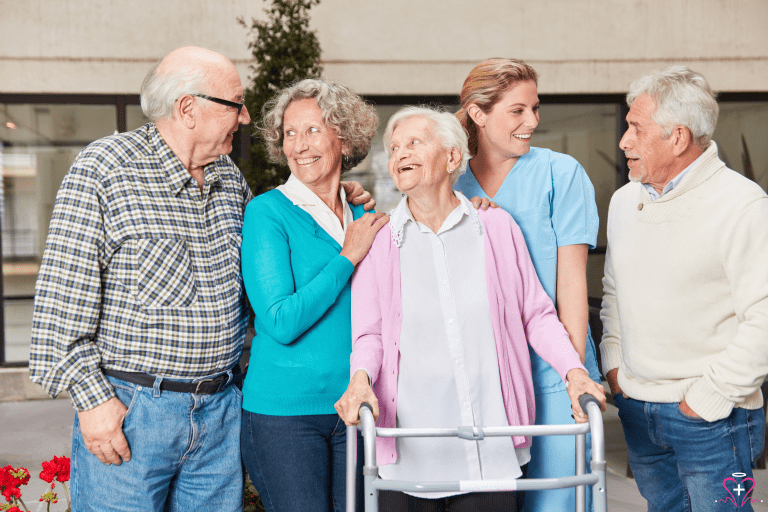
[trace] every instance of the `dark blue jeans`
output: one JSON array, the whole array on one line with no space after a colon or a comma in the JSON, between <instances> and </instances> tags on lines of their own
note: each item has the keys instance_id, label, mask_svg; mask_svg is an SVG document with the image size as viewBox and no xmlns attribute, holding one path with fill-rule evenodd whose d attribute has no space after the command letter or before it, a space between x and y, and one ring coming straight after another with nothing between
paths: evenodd
<instances>
[{"instance_id":1,"label":"dark blue jeans","mask_svg":"<svg viewBox=\"0 0 768 512\"><path fill-rule=\"evenodd\" d=\"M268 512L325 512L329 511L344 512L346 495L346 426L337 415L277 416L264 415L242 410L241 449L243 462ZM362 438L358 431L357 503L359 511L363 510L363 481L362 477L363 447Z\"/></svg>"},{"instance_id":2,"label":"dark blue jeans","mask_svg":"<svg viewBox=\"0 0 768 512\"><path fill-rule=\"evenodd\" d=\"M625 398L614 394L614 402L618 409L629 451L629 462L641 494L648 502L648 512L713 512L733 509L735 503L739 510L752 511L750 498L753 493L752 469L755 461L762 451L765 433L765 417L763 409L749 410L735 408L727 418L712 422L685 415L676 403L654 403ZM766 504L759 503L758 510Z\"/></svg>"}]
</instances>

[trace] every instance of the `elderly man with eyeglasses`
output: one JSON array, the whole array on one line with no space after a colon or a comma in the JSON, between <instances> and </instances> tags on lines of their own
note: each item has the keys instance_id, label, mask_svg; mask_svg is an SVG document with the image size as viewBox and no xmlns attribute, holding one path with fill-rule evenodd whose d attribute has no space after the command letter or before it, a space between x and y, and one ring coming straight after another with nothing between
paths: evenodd
<instances>
[{"instance_id":1,"label":"elderly man with eyeglasses","mask_svg":"<svg viewBox=\"0 0 768 512\"><path fill-rule=\"evenodd\" d=\"M72 510L190 510L203 504L217 511L242 511L242 474L239 446L241 392L233 385L249 319L243 296L239 251L244 208L253 195L239 170L228 156L235 131L252 120L243 104L244 90L235 66L221 54L200 48L184 47L171 52L148 72L141 90L142 109L152 122L134 131L100 139L79 153L58 193L36 288L29 376L54 396L67 389L77 410L72 445Z\"/></svg>"}]
</instances>

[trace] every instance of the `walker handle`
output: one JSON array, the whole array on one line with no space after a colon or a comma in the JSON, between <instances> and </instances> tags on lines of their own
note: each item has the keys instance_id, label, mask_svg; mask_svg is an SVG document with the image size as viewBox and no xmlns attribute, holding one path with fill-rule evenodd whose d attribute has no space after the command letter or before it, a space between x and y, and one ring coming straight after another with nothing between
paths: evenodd
<instances>
[{"instance_id":1,"label":"walker handle","mask_svg":"<svg viewBox=\"0 0 768 512\"><path fill-rule=\"evenodd\" d=\"M581 407L585 414L588 414L587 404L593 403L597 405L599 411L601 407L600 401L592 395L588 393L585 393L580 396L578 400Z\"/></svg>"}]
</instances>

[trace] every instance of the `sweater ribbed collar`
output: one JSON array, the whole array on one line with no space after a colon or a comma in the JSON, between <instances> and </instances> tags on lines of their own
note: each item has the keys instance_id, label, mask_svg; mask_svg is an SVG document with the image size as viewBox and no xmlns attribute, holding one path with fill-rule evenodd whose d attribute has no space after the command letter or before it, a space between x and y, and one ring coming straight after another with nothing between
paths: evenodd
<instances>
[{"instance_id":1,"label":"sweater ribbed collar","mask_svg":"<svg viewBox=\"0 0 768 512\"><path fill-rule=\"evenodd\" d=\"M649 194L644 189L642 195L644 204L669 202L691 190L697 187L709 179L720 169L725 168L725 164L720 160L716 143L712 140L707 149L691 164L690 169L687 174L679 184L670 191L659 198L652 200Z\"/></svg>"}]
</instances>

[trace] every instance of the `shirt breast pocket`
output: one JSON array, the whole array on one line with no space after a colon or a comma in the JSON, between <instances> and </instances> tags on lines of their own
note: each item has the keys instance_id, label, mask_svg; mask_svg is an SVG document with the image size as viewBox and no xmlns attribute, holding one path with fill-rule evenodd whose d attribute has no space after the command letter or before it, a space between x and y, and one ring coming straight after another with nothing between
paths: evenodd
<instances>
[{"instance_id":1,"label":"shirt breast pocket","mask_svg":"<svg viewBox=\"0 0 768 512\"><path fill-rule=\"evenodd\" d=\"M520 227L526 242L526 244L533 260L555 258L556 256L556 239L549 212L538 209L532 209L528 210L524 210L512 216Z\"/></svg>"},{"instance_id":2,"label":"shirt breast pocket","mask_svg":"<svg viewBox=\"0 0 768 512\"><path fill-rule=\"evenodd\" d=\"M191 306L198 300L195 274L185 241L173 239L140 239L135 241L136 246L135 250L136 288L137 298L147 309L166 308L179 308Z\"/></svg>"}]
</instances>

